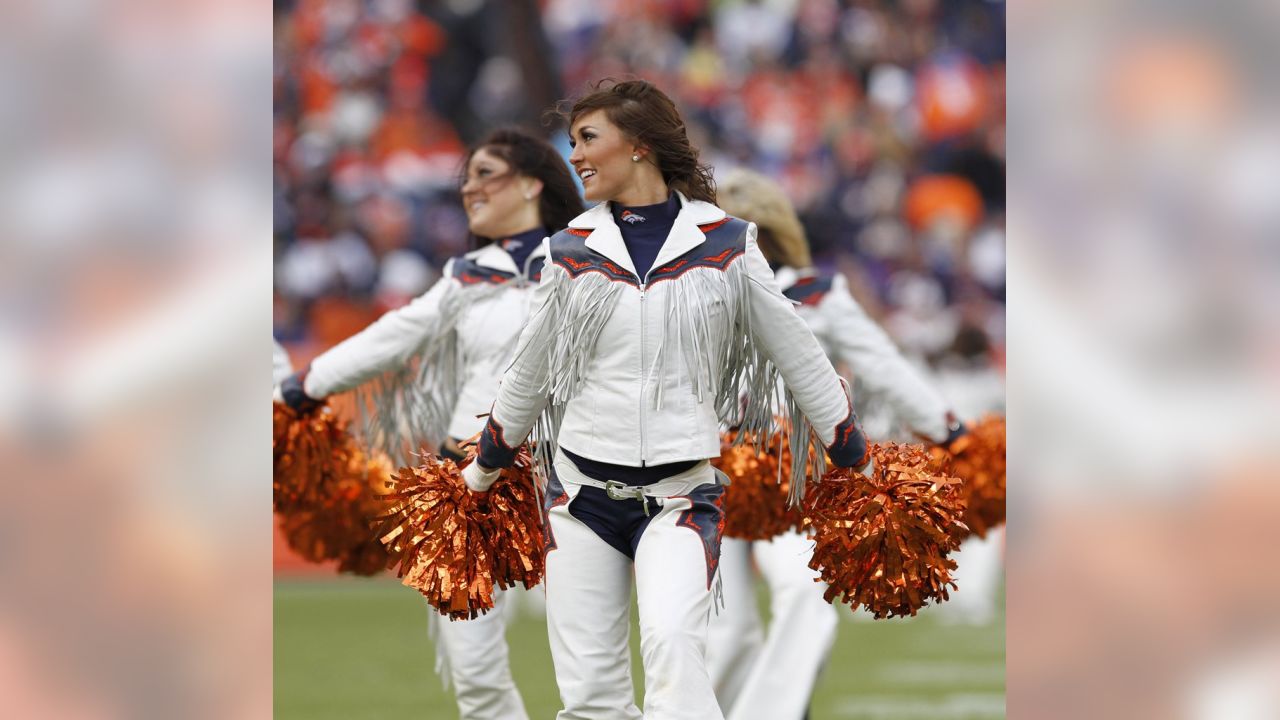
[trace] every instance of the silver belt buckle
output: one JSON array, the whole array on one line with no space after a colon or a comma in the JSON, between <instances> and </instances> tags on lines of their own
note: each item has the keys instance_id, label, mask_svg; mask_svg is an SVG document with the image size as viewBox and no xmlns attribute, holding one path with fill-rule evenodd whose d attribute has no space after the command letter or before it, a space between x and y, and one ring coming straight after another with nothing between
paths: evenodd
<instances>
[{"instance_id":1,"label":"silver belt buckle","mask_svg":"<svg viewBox=\"0 0 1280 720\"><path fill-rule=\"evenodd\" d=\"M633 488L621 482L614 480L609 480L605 482L605 490L608 497L614 500L637 500L641 502L646 515L649 515L649 510L648 503L642 488L637 487Z\"/></svg>"},{"instance_id":2,"label":"silver belt buckle","mask_svg":"<svg viewBox=\"0 0 1280 720\"><path fill-rule=\"evenodd\" d=\"M614 500L625 500L636 499L637 492L622 482L614 480L609 480L605 482L605 489L608 496Z\"/></svg>"}]
</instances>

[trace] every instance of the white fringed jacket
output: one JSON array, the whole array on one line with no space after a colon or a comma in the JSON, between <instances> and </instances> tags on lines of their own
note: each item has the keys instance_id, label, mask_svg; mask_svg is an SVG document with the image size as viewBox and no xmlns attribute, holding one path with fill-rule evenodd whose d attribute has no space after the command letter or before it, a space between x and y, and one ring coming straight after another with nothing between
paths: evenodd
<instances>
[{"instance_id":1,"label":"white fringed jacket","mask_svg":"<svg viewBox=\"0 0 1280 720\"><path fill-rule=\"evenodd\" d=\"M790 416L792 448L820 442L838 465L862 466L867 450L845 388L813 334L781 291L756 243L756 225L726 216L718 206L680 196L681 210L647 277L639 278L606 202L592 208L544 243L548 259L534 297L534 310L520 339L514 362L505 374L479 447L482 467L510 466L516 448L538 424L536 453L546 469L557 444L589 459L620 465L647 466L719 456L721 420L764 434L774 432L776 414ZM803 459L809 454L801 449L793 473L795 494L803 493ZM775 390L780 376L786 388L783 408Z\"/></svg>"},{"instance_id":2,"label":"white fringed jacket","mask_svg":"<svg viewBox=\"0 0 1280 720\"><path fill-rule=\"evenodd\" d=\"M497 391L502 372L510 362L520 332L528 319L533 292L545 258L543 246L533 251L521 269L506 250L494 243L448 261L441 278L430 290L403 307L389 312L365 329L314 359L304 380L304 391L317 399L355 388L373 396L358 398L361 411L372 406L374 415L365 419L365 431L371 444L404 461L403 442L415 453L423 444L436 446L447 437L467 439L479 432Z\"/></svg>"}]
</instances>

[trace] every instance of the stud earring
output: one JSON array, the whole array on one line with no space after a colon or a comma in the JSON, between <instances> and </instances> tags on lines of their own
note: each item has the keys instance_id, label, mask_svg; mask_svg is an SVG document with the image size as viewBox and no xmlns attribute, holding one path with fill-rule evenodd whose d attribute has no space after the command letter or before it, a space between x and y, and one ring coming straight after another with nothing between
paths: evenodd
<instances>
[{"instance_id":1,"label":"stud earring","mask_svg":"<svg viewBox=\"0 0 1280 720\"><path fill-rule=\"evenodd\" d=\"M639 162L641 158L638 154L633 154L632 158L633 162Z\"/></svg>"}]
</instances>

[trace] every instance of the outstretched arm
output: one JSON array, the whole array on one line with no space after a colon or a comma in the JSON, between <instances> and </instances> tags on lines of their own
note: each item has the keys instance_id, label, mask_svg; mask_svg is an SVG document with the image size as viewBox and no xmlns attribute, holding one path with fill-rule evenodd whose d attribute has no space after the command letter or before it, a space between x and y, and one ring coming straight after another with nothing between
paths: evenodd
<instances>
[{"instance_id":1,"label":"outstretched arm","mask_svg":"<svg viewBox=\"0 0 1280 720\"><path fill-rule=\"evenodd\" d=\"M357 387L387 370L404 366L423 345L438 333L442 327L448 299L458 291L457 283L449 277L451 262L445 267L445 275L426 293L404 306L388 312L363 330L331 348L313 360L308 368L295 377L306 397L317 400Z\"/></svg>"},{"instance_id":2,"label":"outstretched arm","mask_svg":"<svg viewBox=\"0 0 1280 720\"><path fill-rule=\"evenodd\" d=\"M818 305L818 310L825 318L838 358L846 363L867 389L884 395L894 411L912 431L934 442L943 442L948 437L952 415L945 401L905 358L883 329L872 319L850 294L844 276L836 275L831 289Z\"/></svg>"}]
</instances>

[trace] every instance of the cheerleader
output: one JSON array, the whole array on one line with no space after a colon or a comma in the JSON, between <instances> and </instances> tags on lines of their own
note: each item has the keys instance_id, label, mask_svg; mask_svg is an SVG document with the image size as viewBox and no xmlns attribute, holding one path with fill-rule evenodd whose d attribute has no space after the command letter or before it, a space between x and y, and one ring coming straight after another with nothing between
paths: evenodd
<instances>
[{"instance_id":1,"label":"cheerleader","mask_svg":"<svg viewBox=\"0 0 1280 720\"><path fill-rule=\"evenodd\" d=\"M480 247L446 262L442 278L427 292L402 308L388 312L366 329L329 350L282 383L282 398L294 408L306 408L333 394L356 388L369 397L360 398L359 407L373 406L375 415L365 423L372 443L404 460L405 450L439 446L441 455L462 459L458 443L479 433L499 382L528 316L533 290L541 274L545 255L542 239L567 225L583 208L571 174L554 147L522 131L510 129L493 132L469 153L461 192L469 227ZM462 720L508 720L528 717L510 673L503 615L509 596L500 594L495 599L498 610L472 620L449 622L432 613L439 672L452 680Z\"/></svg>"},{"instance_id":2,"label":"cheerleader","mask_svg":"<svg viewBox=\"0 0 1280 720\"><path fill-rule=\"evenodd\" d=\"M562 702L561 720L631 720L642 716L634 701L628 646L630 598L635 583L646 691L643 717L652 720L723 718L705 664L706 635L720 548L722 482L707 460L719 456L722 419L767 434L777 412L791 412L796 443L811 443L840 466L866 469L870 456L846 390L817 341L782 292L756 242L756 225L727 216L715 203L714 184L670 98L646 81L631 81L598 87L566 112L574 150L570 158L590 200L602 201L545 242L547 261L530 319L481 437L479 459L462 470L469 488L483 493L513 461L516 449L536 427L534 451L547 480L547 615L551 649ZM786 407L777 407L779 375L787 388ZM804 462L792 468L794 482L803 489Z\"/></svg>"},{"instance_id":3,"label":"cheerleader","mask_svg":"<svg viewBox=\"0 0 1280 720\"><path fill-rule=\"evenodd\" d=\"M812 556L812 542L794 531L769 540L752 542L727 537L722 544L721 573L725 588L725 609L711 619L708 663L721 707L730 720L798 720L804 716L819 673L834 642L837 624L836 609L822 599L823 587L814 584L818 574L807 566ZM725 210L759 225L758 243L785 296L797 304L797 310L833 361L846 363L863 387L885 398L898 417L913 432L933 442L945 442L961 429L943 399L911 366L888 337L851 296L843 276L821 274L812 267L805 233L788 198L776 183L757 173L739 169L726 174L719 191ZM755 602L752 559L769 586L772 622L765 634Z\"/></svg>"}]
</instances>

